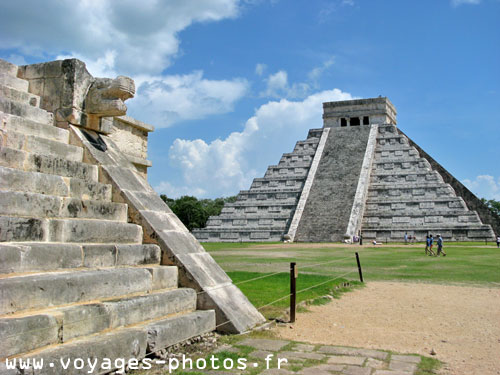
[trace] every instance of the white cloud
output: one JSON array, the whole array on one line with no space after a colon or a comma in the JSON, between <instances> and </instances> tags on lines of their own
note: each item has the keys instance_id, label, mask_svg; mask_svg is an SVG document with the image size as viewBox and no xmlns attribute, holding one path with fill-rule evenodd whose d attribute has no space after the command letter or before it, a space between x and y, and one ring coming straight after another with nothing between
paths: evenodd
<instances>
[{"instance_id":1,"label":"white cloud","mask_svg":"<svg viewBox=\"0 0 500 375\"><path fill-rule=\"evenodd\" d=\"M474 180L466 179L463 182L465 186L471 190L474 194L480 198L500 200L500 177L496 178L490 175L478 175Z\"/></svg>"},{"instance_id":2,"label":"white cloud","mask_svg":"<svg viewBox=\"0 0 500 375\"><path fill-rule=\"evenodd\" d=\"M481 3L481 0L451 0L451 2L452 6L456 7L457 6L469 4L467 5L477 5Z\"/></svg>"},{"instance_id":3,"label":"white cloud","mask_svg":"<svg viewBox=\"0 0 500 375\"><path fill-rule=\"evenodd\" d=\"M334 89L313 94L301 101L291 101L286 99L268 102L257 109L254 116L247 120L243 130L239 132L234 132L224 139L217 139L209 143L201 139L191 140L176 139L169 151L169 157L172 165L182 173L182 184L186 191L195 191L206 190L204 195L213 197L233 195L242 189L248 189L253 178L262 176L267 166L278 162L282 153L291 151L296 141L306 138L308 129L322 126L322 103L326 101L347 100L352 98L349 93L345 93L338 89ZM172 188L171 192L165 192L170 196L175 196L176 189Z\"/></svg>"},{"instance_id":4,"label":"white cloud","mask_svg":"<svg viewBox=\"0 0 500 375\"><path fill-rule=\"evenodd\" d=\"M255 72L258 76L262 76L265 71L267 67L266 65L267 64L259 63L256 65Z\"/></svg>"},{"instance_id":5,"label":"white cloud","mask_svg":"<svg viewBox=\"0 0 500 375\"><path fill-rule=\"evenodd\" d=\"M309 72L308 77L316 86L317 82L324 72L330 68L334 63L334 57L332 57L327 60L320 66L313 69Z\"/></svg>"},{"instance_id":6,"label":"white cloud","mask_svg":"<svg viewBox=\"0 0 500 375\"><path fill-rule=\"evenodd\" d=\"M140 73L159 74L168 66L179 51L179 33L194 22L207 22L236 17L239 12L239 0L194 0L170 1L144 0L140 2L133 0L87 0L74 2L54 0L45 0L41 8L39 0L0 1L0 11L2 18L0 25L0 49L16 49L24 55L43 57L47 55L77 55L85 61L97 61L113 53L115 68L122 74L134 75Z\"/></svg>"},{"instance_id":7,"label":"white cloud","mask_svg":"<svg viewBox=\"0 0 500 375\"><path fill-rule=\"evenodd\" d=\"M139 118L154 125L159 128L170 126L174 123L186 120L200 119L210 115L225 113L232 111L235 103L247 93L249 86L246 80L237 78L230 80L211 80L204 78L202 71L195 71L189 74L183 75L153 76L140 76L136 78L137 92L136 98L127 102L129 115Z\"/></svg>"},{"instance_id":8,"label":"white cloud","mask_svg":"<svg viewBox=\"0 0 500 375\"><path fill-rule=\"evenodd\" d=\"M305 83L295 83L290 86L288 82L288 76L287 71L281 70L273 74L270 74L266 80L265 78L266 86L266 90L260 93L261 97L278 98L302 98L308 95L310 88L309 84Z\"/></svg>"},{"instance_id":9,"label":"white cloud","mask_svg":"<svg viewBox=\"0 0 500 375\"><path fill-rule=\"evenodd\" d=\"M201 197L205 195L206 191L202 188L198 188L193 190L185 186L181 187L175 186L168 182L164 181L155 186L154 185L154 190L159 194L164 194L168 196L166 197L172 198L172 197L176 198L187 195L190 196Z\"/></svg>"}]
</instances>

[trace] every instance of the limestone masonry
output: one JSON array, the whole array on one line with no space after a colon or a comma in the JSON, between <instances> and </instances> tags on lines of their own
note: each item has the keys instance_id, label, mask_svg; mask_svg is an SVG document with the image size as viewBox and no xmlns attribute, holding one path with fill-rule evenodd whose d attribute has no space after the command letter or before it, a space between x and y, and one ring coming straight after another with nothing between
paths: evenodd
<instances>
[{"instance_id":1,"label":"limestone masonry","mask_svg":"<svg viewBox=\"0 0 500 375\"><path fill-rule=\"evenodd\" d=\"M284 154L278 164L269 166L265 176L254 180L249 190L239 192L236 203L227 203L219 216L209 218L206 228L193 231L200 241L277 241L288 239L293 241L316 242L340 241L362 233L364 240L401 241L406 233L422 242L428 234L441 234L445 240L459 241L490 240L500 232L500 218L492 214L480 200L410 139L396 125L396 110L388 98L377 98L323 103L323 129L310 129L307 140L297 142L293 152Z\"/></svg>"},{"instance_id":2,"label":"limestone masonry","mask_svg":"<svg viewBox=\"0 0 500 375\"><path fill-rule=\"evenodd\" d=\"M73 358L92 359L142 358L147 354L215 329L228 332L243 332L264 321L263 317L252 305L147 183L147 138L153 127L126 116L125 101L135 94L134 81L122 76L112 79L91 77L82 61L71 59L18 67L0 59L0 374L27 374L28 370L5 369L5 357L54 359L55 366L29 370L29 374L90 373L90 368L62 370L60 359Z\"/></svg>"}]
</instances>

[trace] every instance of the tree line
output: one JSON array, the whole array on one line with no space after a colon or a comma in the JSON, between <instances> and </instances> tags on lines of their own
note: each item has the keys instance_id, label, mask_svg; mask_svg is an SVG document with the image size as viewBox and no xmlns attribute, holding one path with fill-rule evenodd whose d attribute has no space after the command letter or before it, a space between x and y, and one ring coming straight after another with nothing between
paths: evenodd
<instances>
[{"instance_id":1,"label":"tree line","mask_svg":"<svg viewBox=\"0 0 500 375\"><path fill-rule=\"evenodd\" d=\"M209 199L199 199L193 196L183 196L177 199L168 198L165 194L159 195L162 199L170 208L190 231L196 228L205 228L209 216L216 216L220 214L225 203L235 202L238 196L232 196L223 198ZM495 215L500 217L500 202L493 199L489 200L482 198L481 200L491 211Z\"/></svg>"},{"instance_id":2,"label":"tree line","mask_svg":"<svg viewBox=\"0 0 500 375\"><path fill-rule=\"evenodd\" d=\"M205 228L209 216L216 216L220 214L225 203L231 203L236 201L237 196L233 196L224 198L208 199L199 199L193 196L183 196L177 199L168 198L165 194L161 194L160 197L170 208L190 231L196 228Z\"/></svg>"}]
</instances>

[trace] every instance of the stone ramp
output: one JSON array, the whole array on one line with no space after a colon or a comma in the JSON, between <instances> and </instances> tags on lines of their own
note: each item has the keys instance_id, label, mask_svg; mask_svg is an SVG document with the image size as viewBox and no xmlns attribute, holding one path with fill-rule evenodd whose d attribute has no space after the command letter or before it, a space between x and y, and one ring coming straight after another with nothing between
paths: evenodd
<instances>
[{"instance_id":1,"label":"stone ramp","mask_svg":"<svg viewBox=\"0 0 500 375\"><path fill-rule=\"evenodd\" d=\"M370 127L363 126L346 128L331 128L311 189L300 220L294 240L298 242L304 241L317 242L331 242L343 240L349 220L356 192L370 132Z\"/></svg>"},{"instance_id":2,"label":"stone ramp","mask_svg":"<svg viewBox=\"0 0 500 375\"><path fill-rule=\"evenodd\" d=\"M197 311L197 293L191 288L179 288L178 267L161 264L161 250L156 244L143 244L143 227L129 221L129 207L126 202L113 200L113 185L102 182L98 165L89 164L82 146L71 141L69 129L54 126L54 114L39 107L49 103L47 98L28 92L33 82L17 78L19 68L0 59L0 350L0 360L6 357L55 359L68 357L84 359L142 357L148 353L215 329L215 314L213 310ZM57 366L31 372L36 374L62 373ZM6 373L19 374L21 370L13 370ZM63 373L82 373L74 369Z\"/></svg>"},{"instance_id":3,"label":"stone ramp","mask_svg":"<svg viewBox=\"0 0 500 375\"><path fill-rule=\"evenodd\" d=\"M130 217L144 229L144 241L152 243L156 243L161 247L163 255L161 264L172 264L178 266L180 270L180 281L181 285L193 288L199 292L197 305L199 309L215 309L218 330L233 333L239 333L244 332L265 321L264 317L260 314L239 289L233 285L231 280L222 269L204 249L164 202L158 196L147 182L136 173L131 170L129 161L122 157L116 144L107 136L97 134L93 132L72 127L73 133L85 149L85 158L102 166L102 180L112 185L116 195L116 199L128 204ZM95 147L89 139L98 139L107 145L105 152Z\"/></svg>"}]
</instances>

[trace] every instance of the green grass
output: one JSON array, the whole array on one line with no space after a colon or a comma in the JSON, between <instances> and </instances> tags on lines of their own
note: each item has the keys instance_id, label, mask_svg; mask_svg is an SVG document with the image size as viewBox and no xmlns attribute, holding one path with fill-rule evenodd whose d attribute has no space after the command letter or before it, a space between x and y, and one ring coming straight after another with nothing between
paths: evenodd
<instances>
[{"instance_id":1,"label":"green grass","mask_svg":"<svg viewBox=\"0 0 500 375\"><path fill-rule=\"evenodd\" d=\"M289 305L289 298L285 298L269 306L263 307L280 298L290 294L290 278L289 273L281 273L271 276L242 284L238 284L244 281L265 275L266 274L254 272L235 271L227 273L234 282L257 308L268 318L278 318ZM304 274L298 277L296 281L297 291L297 303L304 301L312 301L310 303L319 304L326 299L320 298L326 295L339 296L350 288L341 286L347 279L337 279L330 282L332 277L328 276ZM360 282L351 282L351 288L360 285ZM300 291L318 284L323 284L302 292Z\"/></svg>"},{"instance_id":2,"label":"green grass","mask_svg":"<svg viewBox=\"0 0 500 375\"><path fill-rule=\"evenodd\" d=\"M236 249L233 244L204 244L224 270L231 273L236 271L253 272L288 272L290 262L295 261L301 275L307 274L332 277L351 272L346 278L352 280L358 279L354 250L359 252L365 281L410 281L417 282L489 285L493 283L500 284L500 250L493 245L457 243L446 244L445 249L448 255L444 257L434 257L424 256L424 245L359 246L341 247L329 244L316 248L304 244L297 246L283 246L270 248L265 244L256 245L247 243L244 248ZM312 267L305 266L326 262L333 262Z\"/></svg>"},{"instance_id":3,"label":"green grass","mask_svg":"<svg viewBox=\"0 0 500 375\"><path fill-rule=\"evenodd\" d=\"M427 357L421 356L421 361L418 365L418 368L415 375L431 375L436 374L436 371L442 366L442 362L434 358Z\"/></svg>"}]
</instances>

